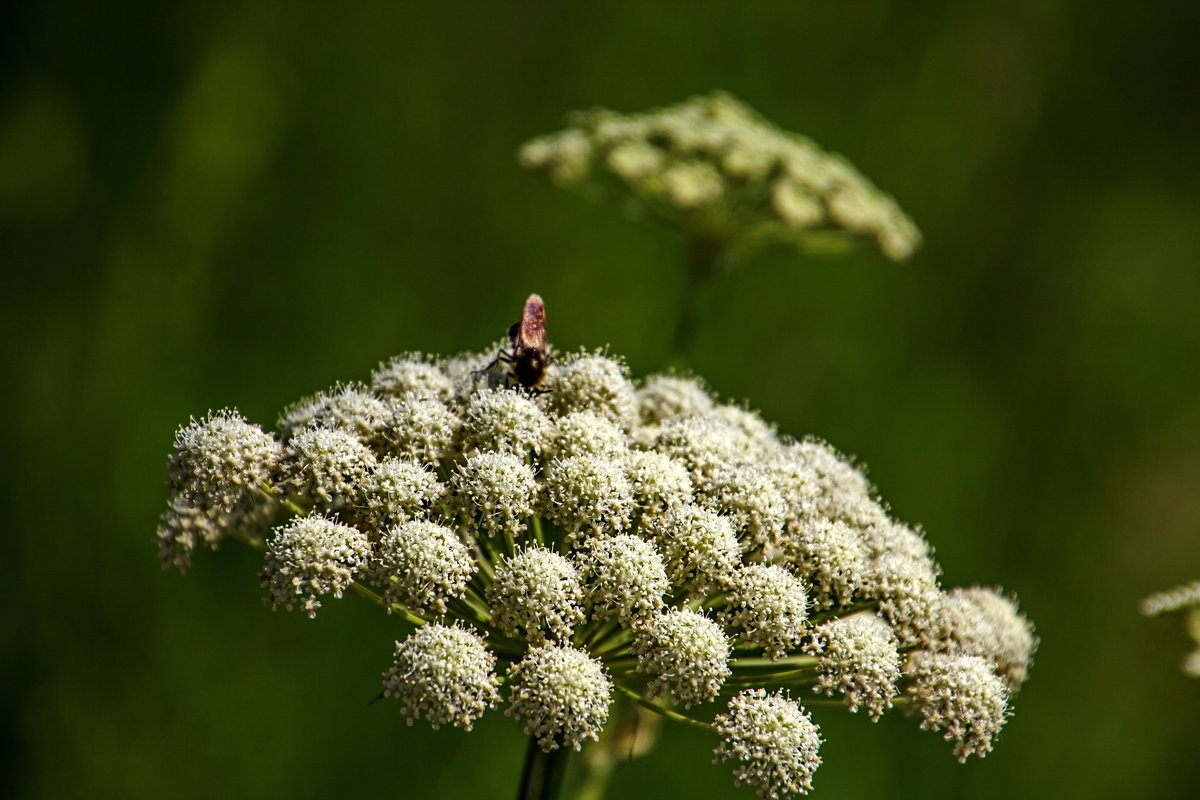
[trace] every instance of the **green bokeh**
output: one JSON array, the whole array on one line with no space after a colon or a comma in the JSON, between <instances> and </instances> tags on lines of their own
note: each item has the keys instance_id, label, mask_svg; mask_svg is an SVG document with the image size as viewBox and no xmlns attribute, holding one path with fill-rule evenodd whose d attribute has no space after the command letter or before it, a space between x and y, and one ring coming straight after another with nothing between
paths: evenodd
<instances>
[{"instance_id":1,"label":"green bokeh","mask_svg":"<svg viewBox=\"0 0 1200 800\"><path fill-rule=\"evenodd\" d=\"M287 402L340 379L362 378L386 355L412 349L449 353L496 340L530 290L547 298L551 336L559 349L610 344L639 375L663 363L683 281L676 238L559 191L515 166L519 142L557 127L565 110L600 105L634 111L719 87L732 91L778 123L845 155L916 218L927 245L900 268L867 252L822 260L763 253L725 280L694 353L694 366L722 395L747 399L791 434L817 433L864 460L898 517L925 525L950 584L995 583L1017 592L1044 640L1032 677L994 754L959 767L945 743L906 720L819 715L827 739L815 797L1195 797L1200 790L1200 686L1176 669L1186 644L1181 629L1137 616L1140 596L1200 576L1200 74L1196 4L988 3L474 3L343 5L249 0L239 3L24 4L0 25L0 263L3 269L5 524L1 795L19 797L506 797L514 791L524 742L515 723L492 713L473 734L408 726L389 704L368 705L390 655L397 624L356 600L327 604L317 621L268 610L259 598L256 554L231 546L200 560L186 578L159 569L152 534L165 497L164 462L176 424L231 403L265 423ZM749 798L710 757L712 742L692 730L673 729L653 755L617 772L612 797Z\"/></svg>"}]
</instances>

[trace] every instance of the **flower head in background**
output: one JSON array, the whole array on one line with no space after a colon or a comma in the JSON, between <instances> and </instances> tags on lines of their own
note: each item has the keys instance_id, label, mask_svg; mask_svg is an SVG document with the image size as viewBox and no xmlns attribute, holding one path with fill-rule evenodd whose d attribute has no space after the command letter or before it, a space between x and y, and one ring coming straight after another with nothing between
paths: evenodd
<instances>
[{"instance_id":1,"label":"flower head in background","mask_svg":"<svg viewBox=\"0 0 1200 800\"><path fill-rule=\"evenodd\" d=\"M169 465L172 496L158 535L163 564L187 567L197 550L234 539L265 549L261 579L269 605L318 617L322 604L352 591L386 608L398 630L381 636L381 647L396 642L382 683L408 721L471 728L485 712L502 704L541 750L578 749L602 736L615 704L627 702L716 734L715 759L732 762L735 778L768 799L807 793L821 760L818 716L827 707L840 707L875 720L897 707L949 740L957 758L989 753L1027 673L1037 639L1013 600L991 588L942 589L931 547L918 530L892 519L860 468L821 440L784 437L752 410L719 401L699 380L667 374L633 381L621 360L588 351L564 356L548 368L540 395L510 388L481 371L492 358L492 351L445 360L408 354L381 365L368 383L340 385L288 408L274 435L226 410L182 427ZM714 114L734 128L761 124L719 97ZM746 151L733 161L744 172L760 162ZM716 146L704 137L688 146Z\"/></svg>"},{"instance_id":2,"label":"flower head in background","mask_svg":"<svg viewBox=\"0 0 1200 800\"><path fill-rule=\"evenodd\" d=\"M1185 657L1181 665L1182 671L1189 677L1200 678L1200 580L1146 597L1141 604L1141 612L1148 617L1171 613L1184 613L1186 630L1192 641L1193 649Z\"/></svg>"},{"instance_id":3,"label":"flower head in background","mask_svg":"<svg viewBox=\"0 0 1200 800\"><path fill-rule=\"evenodd\" d=\"M841 240L871 241L889 260L905 261L921 242L915 225L890 196L879 190L842 157L824 151L805 136L781 130L731 95L719 91L656 110L627 114L601 109L571 114L566 129L528 141L519 151L519 161L525 167L545 173L555 184L594 197L610 198L635 215L659 219L699 241L718 242L731 251L744 252L765 244L786 243L806 249Z\"/></svg>"}]
</instances>

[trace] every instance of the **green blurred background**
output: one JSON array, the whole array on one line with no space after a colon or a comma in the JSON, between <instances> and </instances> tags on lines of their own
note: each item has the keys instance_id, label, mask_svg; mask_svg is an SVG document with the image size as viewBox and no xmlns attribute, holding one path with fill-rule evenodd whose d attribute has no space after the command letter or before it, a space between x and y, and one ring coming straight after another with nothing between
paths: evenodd
<instances>
[{"instance_id":1,"label":"green blurred background","mask_svg":"<svg viewBox=\"0 0 1200 800\"><path fill-rule=\"evenodd\" d=\"M285 403L341 379L364 378L379 359L413 348L445 354L495 341L531 290L546 296L552 339L560 349L610 344L640 375L664 363L683 278L675 236L582 201L517 168L513 151L524 138L558 128L564 111L598 105L633 111L724 87L779 123L845 155L916 218L927 245L904 267L867 252L821 260L762 253L726 279L694 352L694 368L725 396L748 400L791 434L817 433L862 459L899 517L926 525L950 584L997 583L1017 592L1044 639L1035 669L995 753L960 767L944 742L899 716L879 723L830 711L815 797L1195 797L1200 791L1200 685L1177 670L1187 643L1180 627L1137 615L1141 596L1200 576L1200 71L1197 4L1048 2L655 4L471 3L344 5L246 0L234 3L30 3L8 9L0 34L0 224L3 268L5 565L0 795L18 797L505 797L515 792L524 741L515 723L494 712L473 734L408 726L392 705L370 705L398 626L355 598L325 606L317 620L267 610L257 586L258 555L233 545L201 558L186 578L160 570L152 534L165 499L164 464L178 422L228 404L267 424ZM612 797L745 798L702 734L673 728L655 753L616 774Z\"/></svg>"}]
</instances>

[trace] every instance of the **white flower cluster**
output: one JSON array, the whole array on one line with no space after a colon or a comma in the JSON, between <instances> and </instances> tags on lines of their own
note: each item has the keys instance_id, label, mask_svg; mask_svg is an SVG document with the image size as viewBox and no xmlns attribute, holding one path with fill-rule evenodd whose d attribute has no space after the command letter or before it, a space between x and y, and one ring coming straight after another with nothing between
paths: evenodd
<instances>
[{"instance_id":1,"label":"white flower cluster","mask_svg":"<svg viewBox=\"0 0 1200 800\"><path fill-rule=\"evenodd\" d=\"M222 410L180 428L176 435L175 450L170 459L168 485L186 506L203 511L230 512L247 501L247 495L268 478L279 462L281 449L272 436L247 422L236 410Z\"/></svg>"},{"instance_id":2,"label":"white flower cluster","mask_svg":"<svg viewBox=\"0 0 1200 800\"><path fill-rule=\"evenodd\" d=\"M819 729L808 714L799 704L782 693L769 694L764 689L750 689L730 699L727 713L718 716L714 721L714 728L724 738L713 754L716 761L734 759L740 762L734 769L736 785L749 784L758 786L758 796L768 800L808 793L812 787L812 777L821 762L819 748L822 740Z\"/></svg>"},{"instance_id":3,"label":"white flower cluster","mask_svg":"<svg viewBox=\"0 0 1200 800\"><path fill-rule=\"evenodd\" d=\"M826 621L815 629L804 650L820 658L819 681L814 690L831 696L842 695L849 710L854 713L861 707L866 709L869 716L875 721L892 706L901 674L900 660L895 633L881 618L867 611Z\"/></svg>"},{"instance_id":4,"label":"white flower cluster","mask_svg":"<svg viewBox=\"0 0 1200 800\"><path fill-rule=\"evenodd\" d=\"M984 757L992 748L992 743L1008 716L1008 695L1003 681L995 672L993 663L974 655L919 652L910 656L906 672L912 679L905 692L922 719L921 727L944 732L944 739L954 742L954 754L961 762L974 753Z\"/></svg>"},{"instance_id":5,"label":"white flower cluster","mask_svg":"<svg viewBox=\"0 0 1200 800\"><path fill-rule=\"evenodd\" d=\"M354 589L417 629L399 642L383 684L408 719L468 727L506 695L508 710L543 749L576 748L599 737L615 698L631 697L665 714L697 713L723 738L715 755L736 761L735 777L770 798L807 792L820 759L818 727L801 705L841 704L875 719L897 705L952 741L957 757L988 752L1026 675L1037 640L1010 598L986 587L943 590L931 548L920 532L891 518L860 468L821 440L784 438L752 410L719 402L696 378L665 374L633 382L620 360L596 352L570 354L549 367L541 394L505 388L501 376L481 372L495 353L484 352L443 361L408 354L380 366L368 384L342 384L287 409L275 436L226 411L182 427L170 463L172 499L158 534L164 563L187 567L195 550L233 537L266 548L262 578L269 604L315 615L323 600Z\"/></svg>"},{"instance_id":6,"label":"white flower cluster","mask_svg":"<svg viewBox=\"0 0 1200 800\"><path fill-rule=\"evenodd\" d=\"M298 604L312 618L321 604L318 597L329 593L339 599L366 566L370 551L370 544L365 535L356 529L319 515L295 517L289 524L279 527L268 544L265 563L260 575L263 586L268 589L267 599L274 609L281 605L290 611Z\"/></svg>"},{"instance_id":7,"label":"white flower cluster","mask_svg":"<svg viewBox=\"0 0 1200 800\"><path fill-rule=\"evenodd\" d=\"M523 659L511 668L509 678L512 685L511 704L508 714L522 720L526 734L536 736L541 747L547 751L564 746L579 750L585 741L597 739L608 717L613 686L601 662L583 650L564 645L543 644L531 647Z\"/></svg>"},{"instance_id":8,"label":"white flower cluster","mask_svg":"<svg viewBox=\"0 0 1200 800\"><path fill-rule=\"evenodd\" d=\"M644 113L624 114L602 109L572 114L565 130L528 141L518 153L521 164L546 173L557 184L595 197L614 192L643 215L667 220L698 237L736 243L743 247L772 242L803 243L807 238L830 233L870 239L888 259L905 261L921 242L915 225L890 196L877 189L842 157L823 151L808 138L779 129L732 96L719 92Z\"/></svg>"},{"instance_id":9,"label":"white flower cluster","mask_svg":"<svg viewBox=\"0 0 1200 800\"><path fill-rule=\"evenodd\" d=\"M633 644L633 652L638 656L638 671L651 676L648 689L652 695L665 697L688 706L714 700L731 672L728 662L731 654L731 645L721 626L717 622L701 613L686 608L670 610L653 618L638 633Z\"/></svg>"},{"instance_id":10,"label":"white flower cluster","mask_svg":"<svg viewBox=\"0 0 1200 800\"><path fill-rule=\"evenodd\" d=\"M410 724L422 716L436 729L446 722L469 730L483 713L499 701L499 678L495 673L496 657L489 652L477 634L461 627L431 623L422 627L403 642L397 642L393 665L384 675L384 697L397 697Z\"/></svg>"}]
</instances>

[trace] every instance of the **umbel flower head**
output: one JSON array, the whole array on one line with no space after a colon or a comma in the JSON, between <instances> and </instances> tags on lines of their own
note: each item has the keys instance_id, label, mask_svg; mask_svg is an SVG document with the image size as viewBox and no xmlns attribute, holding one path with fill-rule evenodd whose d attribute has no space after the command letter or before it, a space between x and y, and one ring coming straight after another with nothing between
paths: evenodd
<instances>
[{"instance_id":1,"label":"umbel flower head","mask_svg":"<svg viewBox=\"0 0 1200 800\"><path fill-rule=\"evenodd\" d=\"M852 713L864 707L874 722L892 706L901 674L901 661L896 636L886 622L876 615L865 611L824 622L813 630L804 649L819 658L817 692L833 696L841 695L845 704Z\"/></svg>"},{"instance_id":2,"label":"umbel flower head","mask_svg":"<svg viewBox=\"0 0 1200 800\"><path fill-rule=\"evenodd\" d=\"M1008 717L1008 693L1002 679L996 674L995 665L981 657L971 655L918 652L910 656L906 673L910 679L907 695L914 713L921 717L921 727L943 733L945 739L954 742L954 753L960 762L973 754L984 756L991 751L994 739Z\"/></svg>"},{"instance_id":3,"label":"umbel flower head","mask_svg":"<svg viewBox=\"0 0 1200 800\"><path fill-rule=\"evenodd\" d=\"M715 756L766 799L807 793L820 762L819 714L845 709L875 721L896 707L948 739L957 758L989 753L1028 674L1037 638L1013 599L993 588L943 589L932 548L922 531L892 518L859 466L819 439L783 436L751 409L721 402L697 379L665 374L635 381L619 359L596 351L567 354L549 367L540 393L508 388L491 350L445 359L408 354L384 363L367 383L345 384L288 408L275 435L227 410L182 427L169 463L171 498L157 536L163 563L187 568L197 553L232 539L265 549L261 580L270 606L317 616L322 604L351 591L381 606L400 630L383 638L396 643L383 687L407 720L470 728L490 709L503 704L539 749L577 749L599 738L618 703L637 702L644 710L715 733Z\"/></svg>"},{"instance_id":4,"label":"umbel flower head","mask_svg":"<svg viewBox=\"0 0 1200 800\"><path fill-rule=\"evenodd\" d=\"M662 220L697 238L725 242L743 250L778 241L803 247L832 239L863 239L874 243L886 257L898 261L908 258L921 240L915 225L890 196L880 191L841 156L823 151L808 138L779 129L729 94L717 92L663 108L629 115L603 109L572 113L565 130L528 141L519 151L519 161L525 167L545 173L555 184L594 197L611 196L636 215Z\"/></svg>"},{"instance_id":5,"label":"umbel flower head","mask_svg":"<svg viewBox=\"0 0 1200 800\"><path fill-rule=\"evenodd\" d=\"M233 511L243 500L247 492L253 492L274 470L280 458L280 447L272 437L257 426L250 424L236 410L226 409L209 415L180 428L176 435L175 450L170 459L168 486L190 507L201 510Z\"/></svg>"},{"instance_id":6,"label":"umbel flower head","mask_svg":"<svg viewBox=\"0 0 1200 800\"><path fill-rule=\"evenodd\" d=\"M818 727L800 704L779 692L770 695L762 688L745 690L730 700L728 710L714 719L714 728L723 737L715 752L715 761L733 759L738 762L734 770L737 785L750 784L758 786L758 797L771 800L808 793L812 787L812 777L822 761L818 751L822 740Z\"/></svg>"},{"instance_id":7,"label":"umbel flower head","mask_svg":"<svg viewBox=\"0 0 1200 800\"><path fill-rule=\"evenodd\" d=\"M489 652L479 634L466 628L430 623L418 629L403 642L397 642L393 665L384 675L384 696L398 698L409 723L422 716L436 729L447 722L470 731L479 716L499 701L499 679L495 673L496 656Z\"/></svg>"},{"instance_id":8,"label":"umbel flower head","mask_svg":"<svg viewBox=\"0 0 1200 800\"><path fill-rule=\"evenodd\" d=\"M292 522L278 528L268 543L266 561L261 573L262 585L268 589L268 600L274 609L281 605L289 610L296 606L301 607L313 618L321 604L317 597L328 593L339 599L367 563L370 547L367 537L356 529L320 515L296 517Z\"/></svg>"},{"instance_id":9,"label":"umbel flower head","mask_svg":"<svg viewBox=\"0 0 1200 800\"><path fill-rule=\"evenodd\" d=\"M545 751L564 746L579 750L585 740L598 740L608 716L611 702L612 684L601 662L585 651L564 645L544 644L530 648L526 656L508 673L512 688L509 715L522 720L526 733L535 737Z\"/></svg>"}]
</instances>

